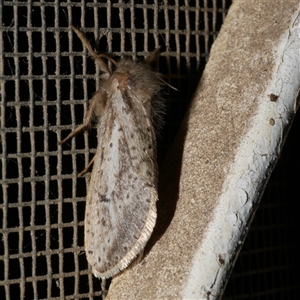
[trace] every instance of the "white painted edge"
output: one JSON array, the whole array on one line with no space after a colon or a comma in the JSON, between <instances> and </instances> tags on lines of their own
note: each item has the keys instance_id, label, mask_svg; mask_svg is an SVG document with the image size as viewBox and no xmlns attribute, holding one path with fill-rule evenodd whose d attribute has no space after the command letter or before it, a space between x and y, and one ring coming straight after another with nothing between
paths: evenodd
<instances>
[{"instance_id":1,"label":"white painted edge","mask_svg":"<svg viewBox=\"0 0 300 300\"><path fill-rule=\"evenodd\" d=\"M226 279L226 273L231 269L232 261L230 261L235 254L237 246L242 243L242 239L251 218L252 212L259 199L261 189L265 183L270 172L269 168L277 160L283 141L284 130L296 108L295 103L300 87L300 15L299 9L293 16L294 22L283 36L276 52L277 59L276 63L277 67L274 72L269 84L260 98L258 113L253 120L253 125L238 148L236 157L228 173L218 205L214 213L214 219L211 223L202 242L194 257L191 270L181 295L181 299L215 299L219 297ZM277 101L270 101L270 94L279 95ZM275 122L273 126L271 124L273 119Z\"/></svg>"}]
</instances>

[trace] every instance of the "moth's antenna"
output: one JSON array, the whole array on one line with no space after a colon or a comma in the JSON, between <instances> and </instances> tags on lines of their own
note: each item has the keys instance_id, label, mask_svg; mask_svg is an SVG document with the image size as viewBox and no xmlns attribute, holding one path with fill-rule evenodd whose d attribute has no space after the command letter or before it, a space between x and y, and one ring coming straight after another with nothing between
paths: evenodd
<instances>
[{"instance_id":1,"label":"moth's antenna","mask_svg":"<svg viewBox=\"0 0 300 300\"><path fill-rule=\"evenodd\" d=\"M81 31L76 28L75 26L71 25L71 27L77 35L81 41L82 43L87 49L89 53L93 58L99 65L102 71L106 73L110 74L110 71L107 65L103 60L103 58L104 58L110 61L115 65L117 65L116 61L112 58L109 56L105 54L99 54L95 52L86 38L85 34Z\"/></svg>"},{"instance_id":2,"label":"moth's antenna","mask_svg":"<svg viewBox=\"0 0 300 300\"><path fill-rule=\"evenodd\" d=\"M159 56L161 47L160 46L157 48L149 54L146 58L144 62L146 63L144 64L150 65L155 61L157 61ZM159 76L159 80L165 84L166 85L170 87L170 88L175 90L178 91L177 89L172 86L160 77Z\"/></svg>"},{"instance_id":3,"label":"moth's antenna","mask_svg":"<svg viewBox=\"0 0 300 300\"><path fill-rule=\"evenodd\" d=\"M147 56L144 62L146 63L144 64L150 65L155 61L157 61L160 53L160 48L162 47L158 47Z\"/></svg>"}]
</instances>

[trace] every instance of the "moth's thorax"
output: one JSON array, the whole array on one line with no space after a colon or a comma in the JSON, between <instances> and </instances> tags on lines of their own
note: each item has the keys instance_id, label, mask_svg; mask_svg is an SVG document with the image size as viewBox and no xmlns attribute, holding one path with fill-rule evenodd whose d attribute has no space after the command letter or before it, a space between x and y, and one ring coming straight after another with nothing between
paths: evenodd
<instances>
[{"instance_id":1,"label":"moth's thorax","mask_svg":"<svg viewBox=\"0 0 300 300\"><path fill-rule=\"evenodd\" d=\"M126 91L135 95L138 97L146 98L148 99L159 92L161 87L160 77L157 73L151 70L150 66L146 65L145 63L133 61L130 59L123 59L119 61L115 70L111 75L107 83L110 87L112 92L118 90L122 93Z\"/></svg>"},{"instance_id":2,"label":"moth's thorax","mask_svg":"<svg viewBox=\"0 0 300 300\"><path fill-rule=\"evenodd\" d=\"M111 77L110 82L111 80L111 86L121 91L124 91L128 89L131 89L130 82L130 75L129 71L125 71L127 72L114 72Z\"/></svg>"}]
</instances>

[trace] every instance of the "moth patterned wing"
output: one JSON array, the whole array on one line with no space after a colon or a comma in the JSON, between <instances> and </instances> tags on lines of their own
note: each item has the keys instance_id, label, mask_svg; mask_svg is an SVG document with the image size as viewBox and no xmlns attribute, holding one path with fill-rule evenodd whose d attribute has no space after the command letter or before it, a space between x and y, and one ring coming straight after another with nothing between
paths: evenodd
<instances>
[{"instance_id":1,"label":"moth patterned wing","mask_svg":"<svg viewBox=\"0 0 300 300\"><path fill-rule=\"evenodd\" d=\"M146 91L143 95L143 101L141 101L138 88L140 76L132 76L130 72L117 73L118 69L115 75L113 74L110 81L111 92L108 96L105 111L101 120L98 141L98 146L87 197L85 224L85 244L87 259L91 265L95 276L105 278L113 276L121 270L127 267L130 263L144 247L153 230L156 220L157 183L156 142L151 113L151 93ZM135 91L131 92L131 86L135 86Z\"/></svg>"}]
</instances>

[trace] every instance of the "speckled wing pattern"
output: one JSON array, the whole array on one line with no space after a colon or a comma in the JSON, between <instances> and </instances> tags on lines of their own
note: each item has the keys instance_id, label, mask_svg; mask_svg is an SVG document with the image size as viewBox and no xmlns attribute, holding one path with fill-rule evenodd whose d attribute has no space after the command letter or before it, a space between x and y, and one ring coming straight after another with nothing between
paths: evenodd
<instances>
[{"instance_id":1,"label":"speckled wing pattern","mask_svg":"<svg viewBox=\"0 0 300 300\"><path fill-rule=\"evenodd\" d=\"M100 68L103 74L101 81L100 88L95 94L91 102L83 123L74 130L64 139L59 143L62 144L80 132L89 129L94 121L98 121L98 144L96 154L94 158L80 175L85 174L92 164L93 168L87 195L85 219L85 247L87 259L92 268L94 275L103 278L111 277L128 266L133 259L141 252L149 239L156 222L157 180L156 145L155 131L160 127L164 105L160 96L161 84L166 84L162 79L159 74L151 70L150 65L159 56L159 48L155 49L146 59L143 63L124 58L117 62L106 54L99 54L94 51L83 33L75 27L71 26ZM110 71L104 59L109 60L115 67L114 73Z\"/></svg>"},{"instance_id":2,"label":"speckled wing pattern","mask_svg":"<svg viewBox=\"0 0 300 300\"><path fill-rule=\"evenodd\" d=\"M132 79L130 71L128 73L112 76L110 83L110 91L107 96L106 105L99 126L98 146L87 197L85 221L85 245L87 258L92 267L93 272L95 276L105 278L113 276L128 265L144 247L152 232L156 221L157 182L156 147L155 132L152 124L150 108L146 108L152 99L147 92L141 102L140 97L129 90L138 84L138 78Z\"/></svg>"}]
</instances>

